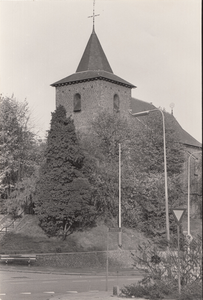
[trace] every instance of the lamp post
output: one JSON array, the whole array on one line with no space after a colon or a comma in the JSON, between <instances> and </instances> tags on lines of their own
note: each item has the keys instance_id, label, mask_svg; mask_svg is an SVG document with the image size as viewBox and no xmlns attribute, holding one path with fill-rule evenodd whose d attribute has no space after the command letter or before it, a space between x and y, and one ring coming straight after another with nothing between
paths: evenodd
<instances>
[{"instance_id":1,"label":"lamp post","mask_svg":"<svg viewBox=\"0 0 203 300\"><path fill-rule=\"evenodd\" d=\"M155 109L146 111L135 113L131 113L131 111L128 112L133 116L137 117L140 116L144 116L150 114L151 112L158 111L161 113L163 122L163 135L164 153L164 168L165 186L165 200L166 218L166 231L167 239L168 243L170 241L169 224L169 217L168 200L168 191L167 174L167 170L166 153L166 146L165 129L165 121L164 114L162 110L158 108Z\"/></svg>"},{"instance_id":2,"label":"lamp post","mask_svg":"<svg viewBox=\"0 0 203 300\"><path fill-rule=\"evenodd\" d=\"M121 249L122 245L122 239L121 224L121 145L119 142L119 212L118 225L119 229L118 236L118 245Z\"/></svg>"},{"instance_id":3,"label":"lamp post","mask_svg":"<svg viewBox=\"0 0 203 300\"><path fill-rule=\"evenodd\" d=\"M188 161L188 233L189 237L191 235L190 232L190 166L191 158L193 155L194 154L202 153L202 151L194 151L196 152L192 152L189 156Z\"/></svg>"}]
</instances>

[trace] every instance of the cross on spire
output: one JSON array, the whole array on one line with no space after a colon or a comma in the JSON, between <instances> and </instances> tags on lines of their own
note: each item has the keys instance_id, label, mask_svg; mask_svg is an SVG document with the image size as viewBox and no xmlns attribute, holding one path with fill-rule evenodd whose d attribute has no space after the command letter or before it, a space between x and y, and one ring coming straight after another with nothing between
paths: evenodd
<instances>
[{"instance_id":1,"label":"cross on spire","mask_svg":"<svg viewBox=\"0 0 203 300\"><path fill-rule=\"evenodd\" d=\"M93 15L88 17L89 18L93 18L93 29L94 31L95 17L101 15L99 14L95 15L95 0L93 0Z\"/></svg>"}]
</instances>

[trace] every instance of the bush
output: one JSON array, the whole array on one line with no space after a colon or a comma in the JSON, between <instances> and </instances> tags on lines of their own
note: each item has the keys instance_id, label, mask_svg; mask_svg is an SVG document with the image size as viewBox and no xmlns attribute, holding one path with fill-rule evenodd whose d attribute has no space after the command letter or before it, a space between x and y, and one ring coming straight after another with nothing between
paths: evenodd
<instances>
[{"instance_id":1,"label":"bush","mask_svg":"<svg viewBox=\"0 0 203 300\"><path fill-rule=\"evenodd\" d=\"M180 266L181 296L178 293L178 258L177 251L170 251L167 253L164 251L160 251L158 247L156 247L149 242L142 247L139 248L140 254L137 258L132 254L134 261L134 266L139 270L145 270L145 277L136 285L125 286L122 292L127 296L142 297L146 297L150 299L162 299L168 295L173 298L181 300L200 300L202 293L202 240L201 236L196 236L189 245L186 239L183 244L183 251L181 251L179 260Z\"/></svg>"},{"instance_id":2,"label":"bush","mask_svg":"<svg viewBox=\"0 0 203 300\"><path fill-rule=\"evenodd\" d=\"M126 286L121 290L123 294L124 294L128 297L133 297L131 296L138 297L142 297L150 299L162 299L164 298L171 293L172 286L166 284L162 282L158 282L154 284L143 284L142 281L137 284L132 284L128 286Z\"/></svg>"},{"instance_id":3,"label":"bush","mask_svg":"<svg viewBox=\"0 0 203 300\"><path fill-rule=\"evenodd\" d=\"M127 296L125 297L130 297L134 296L137 297L141 297L145 296L145 288L138 284L139 285L135 284L132 284L128 286L123 286L125 287L121 289L121 292Z\"/></svg>"},{"instance_id":4,"label":"bush","mask_svg":"<svg viewBox=\"0 0 203 300\"><path fill-rule=\"evenodd\" d=\"M188 284L188 285L182 288L181 294L179 298L179 300L202 300L202 283L200 282L193 282L192 284ZM175 296L178 298L178 295Z\"/></svg>"}]
</instances>

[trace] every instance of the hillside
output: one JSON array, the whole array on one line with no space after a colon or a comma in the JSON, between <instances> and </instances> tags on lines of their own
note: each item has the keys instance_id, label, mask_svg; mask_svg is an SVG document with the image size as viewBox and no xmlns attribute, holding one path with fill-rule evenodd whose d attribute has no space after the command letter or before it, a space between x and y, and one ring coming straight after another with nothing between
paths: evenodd
<instances>
[{"instance_id":1,"label":"hillside","mask_svg":"<svg viewBox=\"0 0 203 300\"><path fill-rule=\"evenodd\" d=\"M49 238L38 225L38 221L37 216L25 215L12 231L7 233L0 242L0 253L39 253L72 252L85 251L106 250L107 244L107 226L102 221L98 222L97 226L88 230L74 233L67 237L66 241L56 238ZM141 233L131 229L123 228L123 249L130 250L137 249L138 245L147 240ZM117 233L109 233L109 250L117 249ZM114 227L113 223L109 226Z\"/></svg>"},{"instance_id":2,"label":"hillside","mask_svg":"<svg viewBox=\"0 0 203 300\"><path fill-rule=\"evenodd\" d=\"M39 226L37 216L26 215L18 222L13 230L4 235L0 242L0 253L54 253L87 251L106 250L107 244L107 226L102 221L98 222L96 227L90 229L85 231L75 232L72 234L64 241L58 238L49 238ZM132 229L127 228L123 228L123 232L122 236L123 242L123 249L128 250L136 250L138 246L147 240L146 238L142 233ZM202 220L191 219L191 235L201 234ZM109 233L109 249L114 250L118 248L117 243L117 233ZM183 219L183 230L187 232L187 220ZM110 227L116 227L116 222L111 221L108 225Z\"/></svg>"}]
</instances>

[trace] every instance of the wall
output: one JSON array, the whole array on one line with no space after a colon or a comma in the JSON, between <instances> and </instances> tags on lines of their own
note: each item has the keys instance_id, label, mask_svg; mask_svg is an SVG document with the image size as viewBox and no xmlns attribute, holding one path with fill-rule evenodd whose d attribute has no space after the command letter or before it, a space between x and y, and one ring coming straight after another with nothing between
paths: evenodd
<instances>
[{"instance_id":1,"label":"wall","mask_svg":"<svg viewBox=\"0 0 203 300\"><path fill-rule=\"evenodd\" d=\"M104 109L113 114L113 98L115 94L118 94L120 101L120 115L127 117L129 116L128 110L130 106L131 93L131 89L126 87L102 80L96 80L92 81L77 83L71 85L67 85L61 86L56 88L56 106L63 105L67 112L67 116L72 115L75 125L77 129L85 129L91 121L100 111ZM75 93L79 93L81 96L81 112L73 112L73 101Z\"/></svg>"}]
</instances>

